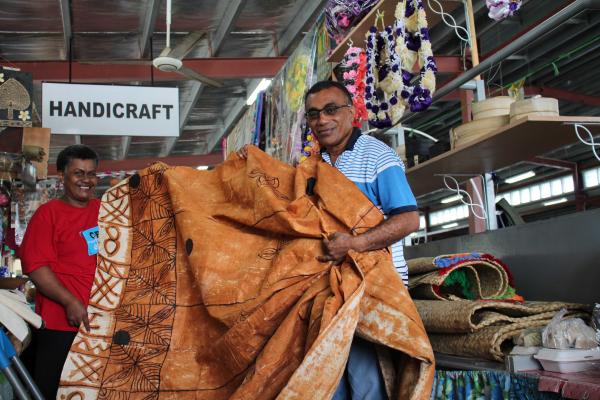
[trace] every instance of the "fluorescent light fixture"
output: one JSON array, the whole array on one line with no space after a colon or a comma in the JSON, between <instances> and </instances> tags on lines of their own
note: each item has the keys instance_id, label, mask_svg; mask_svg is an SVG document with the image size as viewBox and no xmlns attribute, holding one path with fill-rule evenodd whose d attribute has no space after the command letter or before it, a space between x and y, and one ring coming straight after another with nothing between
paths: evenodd
<instances>
[{"instance_id":1,"label":"fluorescent light fixture","mask_svg":"<svg viewBox=\"0 0 600 400\"><path fill-rule=\"evenodd\" d=\"M199 166L195 169L200 170L208 170L209 168L209 166L203 165Z\"/></svg>"},{"instance_id":2,"label":"fluorescent light fixture","mask_svg":"<svg viewBox=\"0 0 600 400\"><path fill-rule=\"evenodd\" d=\"M456 222L448 224L442 226L442 229L448 229L457 227L460 225Z\"/></svg>"},{"instance_id":3,"label":"fluorescent light fixture","mask_svg":"<svg viewBox=\"0 0 600 400\"><path fill-rule=\"evenodd\" d=\"M458 194L443 199L442 198L441 203L445 204L454 202L462 199L462 195Z\"/></svg>"},{"instance_id":4,"label":"fluorescent light fixture","mask_svg":"<svg viewBox=\"0 0 600 400\"><path fill-rule=\"evenodd\" d=\"M264 91L269 87L271 83L271 79L267 79L263 78L248 98L246 102L248 106L252 105L256 100L257 97L260 92Z\"/></svg>"},{"instance_id":5,"label":"fluorescent light fixture","mask_svg":"<svg viewBox=\"0 0 600 400\"><path fill-rule=\"evenodd\" d=\"M549 206L563 203L567 202L567 198L566 197L562 197L554 200L548 201L543 203L543 206Z\"/></svg>"},{"instance_id":6,"label":"fluorescent light fixture","mask_svg":"<svg viewBox=\"0 0 600 400\"><path fill-rule=\"evenodd\" d=\"M511 184L533 177L536 175L534 171L530 170L530 171L510 177L506 179L505 180L506 183Z\"/></svg>"}]
</instances>

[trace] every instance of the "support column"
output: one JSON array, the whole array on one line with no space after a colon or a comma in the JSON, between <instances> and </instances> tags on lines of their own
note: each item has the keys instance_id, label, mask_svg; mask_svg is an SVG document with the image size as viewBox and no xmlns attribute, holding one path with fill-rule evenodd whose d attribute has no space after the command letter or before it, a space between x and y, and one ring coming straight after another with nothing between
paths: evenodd
<instances>
[{"instance_id":1,"label":"support column","mask_svg":"<svg viewBox=\"0 0 600 400\"><path fill-rule=\"evenodd\" d=\"M482 209L486 209L485 204L484 185L481 176L477 176L468 180L467 185L467 191L471 196L473 203L480 206L480 210ZM470 208L468 221L469 225L469 234L485 232L487 228L486 220L481 219L476 217L473 212ZM477 214L482 214L481 211Z\"/></svg>"},{"instance_id":2,"label":"support column","mask_svg":"<svg viewBox=\"0 0 600 400\"><path fill-rule=\"evenodd\" d=\"M472 103L474 99L474 94L472 90L460 90L461 112L463 124L464 123L472 121Z\"/></svg>"}]
</instances>

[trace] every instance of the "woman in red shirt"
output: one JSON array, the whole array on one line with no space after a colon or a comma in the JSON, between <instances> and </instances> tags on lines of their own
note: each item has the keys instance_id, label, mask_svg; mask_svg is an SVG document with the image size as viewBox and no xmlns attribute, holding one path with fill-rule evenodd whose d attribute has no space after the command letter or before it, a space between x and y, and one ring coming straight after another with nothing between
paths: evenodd
<instances>
[{"instance_id":1,"label":"woman in red shirt","mask_svg":"<svg viewBox=\"0 0 600 400\"><path fill-rule=\"evenodd\" d=\"M33 377L46 399L56 398L61 372L71 345L80 326L90 330L87 307L95 273L98 236L98 218L100 202L93 197L97 181L96 170L98 163L98 157L95 151L84 145L72 145L59 152L56 164L58 172L64 186L64 195L41 206L34 214L27 228L20 251L24 272L30 276L37 288L36 303L36 312L40 314L46 327L35 333L36 350Z\"/></svg>"}]
</instances>

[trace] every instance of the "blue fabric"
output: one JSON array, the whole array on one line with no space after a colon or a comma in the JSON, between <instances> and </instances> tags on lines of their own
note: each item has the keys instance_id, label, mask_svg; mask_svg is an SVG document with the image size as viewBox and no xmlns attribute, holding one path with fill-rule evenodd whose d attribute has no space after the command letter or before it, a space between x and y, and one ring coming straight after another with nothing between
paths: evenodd
<instances>
[{"instance_id":1,"label":"blue fabric","mask_svg":"<svg viewBox=\"0 0 600 400\"><path fill-rule=\"evenodd\" d=\"M417 211L417 206L416 200L408 184L404 170L404 165L393 149L382 142L370 136L361 134L360 130L355 129L344 151L338 158L334 166L356 185L369 199L375 205L387 216L393 215L404 212ZM408 270L404 259L402 242L392 244L392 255L395 268L402 278L406 286L408 282ZM324 161L332 165L330 156L324 148L321 153Z\"/></svg>"},{"instance_id":2,"label":"blue fabric","mask_svg":"<svg viewBox=\"0 0 600 400\"><path fill-rule=\"evenodd\" d=\"M445 268L455 264L462 261L475 260L481 260L481 253L473 252L468 254L452 256L448 257L438 257L434 260L434 264L440 268Z\"/></svg>"},{"instance_id":3,"label":"blue fabric","mask_svg":"<svg viewBox=\"0 0 600 400\"><path fill-rule=\"evenodd\" d=\"M15 348L14 347L8 338L4 330L0 329L0 369L4 369L10 366L11 360L16 354Z\"/></svg>"},{"instance_id":4,"label":"blue fabric","mask_svg":"<svg viewBox=\"0 0 600 400\"><path fill-rule=\"evenodd\" d=\"M355 336L352 343L346 368L341 380L332 399L335 400L387 400L387 396L383 379L380 371L378 359L374 344L359 337Z\"/></svg>"},{"instance_id":5,"label":"blue fabric","mask_svg":"<svg viewBox=\"0 0 600 400\"><path fill-rule=\"evenodd\" d=\"M538 381L536 377L517 374L513 374L497 371L447 371L437 370L435 376L430 400L478 400L482 399L499 400L555 400L560 398L559 394L538 391Z\"/></svg>"}]
</instances>

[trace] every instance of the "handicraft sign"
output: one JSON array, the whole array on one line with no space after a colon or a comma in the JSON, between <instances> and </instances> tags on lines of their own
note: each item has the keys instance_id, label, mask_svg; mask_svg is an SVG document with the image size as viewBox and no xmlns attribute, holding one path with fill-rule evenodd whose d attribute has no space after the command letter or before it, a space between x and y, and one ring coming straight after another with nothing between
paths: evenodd
<instances>
[{"instance_id":1,"label":"handicraft sign","mask_svg":"<svg viewBox=\"0 0 600 400\"><path fill-rule=\"evenodd\" d=\"M12 69L0 67L0 127L32 127L32 77L31 73L16 71Z\"/></svg>"},{"instance_id":2,"label":"handicraft sign","mask_svg":"<svg viewBox=\"0 0 600 400\"><path fill-rule=\"evenodd\" d=\"M179 136L179 97L178 88L104 85L67 84L59 83L42 83L43 108L42 126L50 128L55 134L96 135L153 136Z\"/></svg>"}]
</instances>

